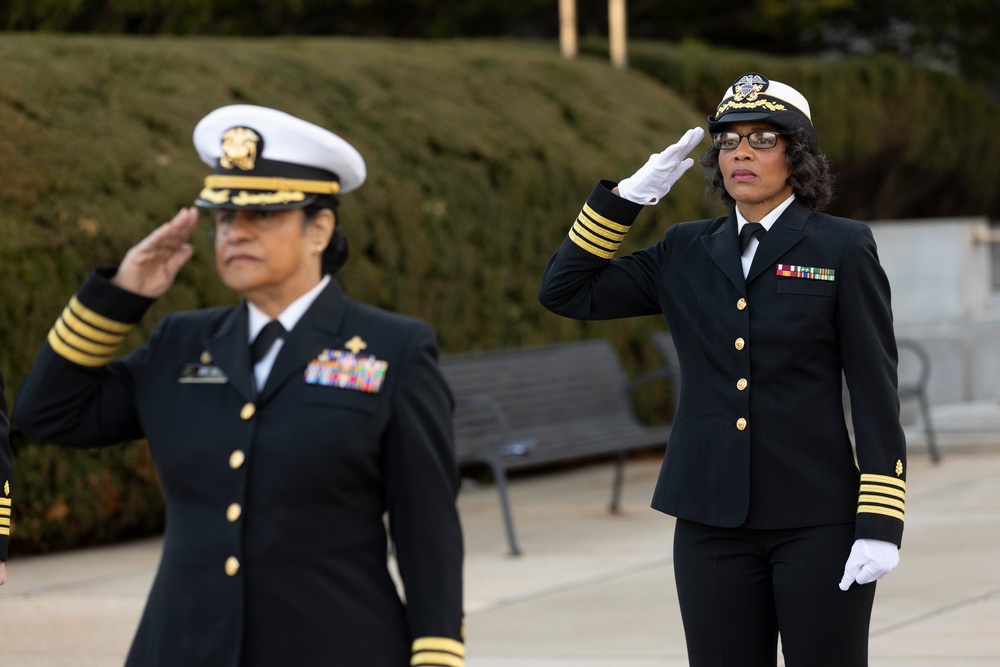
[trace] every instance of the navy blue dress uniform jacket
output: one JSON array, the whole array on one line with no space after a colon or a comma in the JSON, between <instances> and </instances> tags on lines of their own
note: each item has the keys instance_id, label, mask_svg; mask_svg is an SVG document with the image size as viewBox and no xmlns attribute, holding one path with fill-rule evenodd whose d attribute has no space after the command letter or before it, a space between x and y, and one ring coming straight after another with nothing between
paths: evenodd
<instances>
[{"instance_id":1,"label":"navy blue dress uniform jacket","mask_svg":"<svg viewBox=\"0 0 1000 667\"><path fill-rule=\"evenodd\" d=\"M14 423L34 438L67 446L94 447L146 437L162 483L167 508L163 556L126 664L140 667L305 665L400 667L413 665L462 665L462 540L455 502L458 486L451 428L452 398L437 364L436 337L428 324L353 302L331 281L286 338L262 391L253 388L245 306L179 312L165 317L145 345L119 360L110 361L114 350L151 302L113 286L101 272L93 273L55 324L17 398ZM377 392L306 381L308 368L333 351L386 361L384 379ZM386 511L407 601L401 601L387 567Z\"/></svg>"},{"instance_id":2,"label":"navy blue dress uniform jacket","mask_svg":"<svg viewBox=\"0 0 1000 667\"><path fill-rule=\"evenodd\" d=\"M678 409L652 502L654 508L677 517L713 526L776 529L854 523L857 537L901 543L905 501L905 441L899 422L895 343L887 278L879 263L871 230L860 222L813 212L795 199L760 241L747 278L743 277L735 215L672 225L659 243L614 260L613 255L642 207L612 194L613 183L602 181L594 190L568 236L545 270L540 301L554 313L578 319L609 319L663 313L677 347L683 379ZM842 394L842 376L850 389L857 462L847 428Z\"/></svg>"}]
</instances>

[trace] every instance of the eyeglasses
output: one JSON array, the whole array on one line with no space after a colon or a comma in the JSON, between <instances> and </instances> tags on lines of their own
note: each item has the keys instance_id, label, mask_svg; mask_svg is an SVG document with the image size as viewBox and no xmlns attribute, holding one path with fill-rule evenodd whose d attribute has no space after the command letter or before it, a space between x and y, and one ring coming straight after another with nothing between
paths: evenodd
<instances>
[{"instance_id":1,"label":"eyeglasses","mask_svg":"<svg viewBox=\"0 0 1000 667\"><path fill-rule=\"evenodd\" d=\"M743 137L746 137L750 146L755 149L770 149L776 147L778 138L782 133L770 131L758 131L745 134L730 132L722 132L714 134L712 137L713 146L721 150L727 151L736 149L740 144Z\"/></svg>"}]
</instances>

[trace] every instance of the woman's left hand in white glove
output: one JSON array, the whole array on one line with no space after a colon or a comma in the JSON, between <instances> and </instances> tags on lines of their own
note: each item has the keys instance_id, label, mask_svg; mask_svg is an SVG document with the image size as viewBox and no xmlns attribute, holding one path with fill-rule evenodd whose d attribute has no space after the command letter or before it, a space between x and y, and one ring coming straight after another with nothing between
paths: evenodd
<instances>
[{"instance_id":1,"label":"woman's left hand in white glove","mask_svg":"<svg viewBox=\"0 0 1000 667\"><path fill-rule=\"evenodd\" d=\"M898 547L893 543L881 540L867 539L858 539L854 543L845 567L844 575L839 585L842 591L847 591L853 583L868 584L883 578L897 566L899 562Z\"/></svg>"}]
</instances>

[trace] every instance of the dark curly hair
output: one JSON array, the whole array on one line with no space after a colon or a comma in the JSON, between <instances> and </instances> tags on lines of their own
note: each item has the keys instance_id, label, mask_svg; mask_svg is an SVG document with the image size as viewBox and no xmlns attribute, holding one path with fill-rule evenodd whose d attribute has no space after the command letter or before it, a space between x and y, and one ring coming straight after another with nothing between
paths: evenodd
<instances>
[{"instance_id":1,"label":"dark curly hair","mask_svg":"<svg viewBox=\"0 0 1000 667\"><path fill-rule=\"evenodd\" d=\"M341 228L341 217L338 212L339 198L332 196L319 198L311 204L302 209L306 220L311 219L323 209L330 208L335 217L336 224L334 233L322 256L322 270L324 274L336 275L342 269L346 262L349 254L349 248L348 241Z\"/></svg>"},{"instance_id":2,"label":"dark curly hair","mask_svg":"<svg viewBox=\"0 0 1000 667\"><path fill-rule=\"evenodd\" d=\"M802 129L792 129L782 132L788 141L785 151L787 164L792 172L787 182L793 187L795 195L813 211L823 210L832 201L834 193L834 179L829 162L824 154L815 154L810 150L808 133ZM719 163L720 150L713 146L699 158L699 164L712 172L710 185L705 193L718 195L723 203L731 209L737 204L726 189Z\"/></svg>"}]
</instances>

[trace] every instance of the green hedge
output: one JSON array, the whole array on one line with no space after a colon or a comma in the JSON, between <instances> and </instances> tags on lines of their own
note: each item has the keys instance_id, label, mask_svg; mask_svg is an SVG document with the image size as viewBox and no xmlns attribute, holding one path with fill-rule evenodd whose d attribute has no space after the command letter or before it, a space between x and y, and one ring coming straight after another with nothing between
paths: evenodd
<instances>
[{"instance_id":1,"label":"green hedge","mask_svg":"<svg viewBox=\"0 0 1000 667\"><path fill-rule=\"evenodd\" d=\"M813 81L880 81L860 63L766 61L752 54L727 54L714 66L710 51L638 43L632 52L633 72L615 72L602 56L563 60L554 44L515 42L414 42L338 39L148 39L5 35L0 42L0 170L0 357L12 401L47 330L92 266L117 262L131 244L194 198L207 171L191 146L191 132L202 115L226 103L254 103L279 108L335 130L354 144L368 160L369 180L360 191L345 196L339 214L353 250L341 283L358 300L425 318L436 325L444 354L603 336L612 339L632 373L660 362L647 336L663 324L656 318L586 324L556 317L537 305L539 275L599 177L624 177L689 127L703 123L726 84L754 63L797 79L787 67L803 67L811 97ZM162 528L162 501L148 454L141 443L100 451L67 451L27 440L15 427L14 556L152 533ZM196 256L130 339L127 346L138 345L166 311L237 302L215 277L207 215L204 233L195 237ZM664 203L643 213L626 242L625 251L656 241L671 222L720 214L719 204L704 197L704 180L689 174ZM891 103L915 119L937 89L973 94L940 75L877 62L871 66L913 93L886 92ZM823 112L821 139L861 162L896 146L897 138L873 130L868 141L849 148L850 129L863 115L835 113L841 104ZM977 114L948 127L956 147L990 141ZM669 411L670 400L661 386L643 395L640 412L653 421ZM938 146L933 127L912 134L920 146ZM996 182L996 165L977 160L978 178ZM936 148L946 168L965 175L967 166Z\"/></svg>"}]
</instances>

